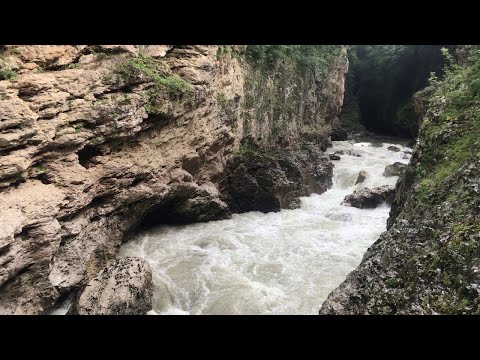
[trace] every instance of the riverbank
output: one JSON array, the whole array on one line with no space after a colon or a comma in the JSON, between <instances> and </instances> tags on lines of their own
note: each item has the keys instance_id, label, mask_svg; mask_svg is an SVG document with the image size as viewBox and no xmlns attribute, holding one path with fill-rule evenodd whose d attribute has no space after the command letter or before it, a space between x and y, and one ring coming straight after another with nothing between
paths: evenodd
<instances>
[{"instance_id":1,"label":"riverbank","mask_svg":"<svg viewBox=\"0 0 480 360\"><path fill-rule=\"evenodd\" d=\"M252 212L233 215L232 219L188 225L160 226L137 235L134 240L124 245L120 251L120 256L137 256L146 259L152 268L154 285L153 314L315 314L329 293L340 284L351 270L358 266L364 253L385 229L390 206L384 204L375 209L358 209L340 204L345 196L358 189L383 185L394 185L398 177L386 177L382 175L386 166L398 161L406 164L409 160L402 158L410 150L397 143L378 143L376 139L372 142L336 141L327 153L344 152L340 160L334 162L333 187L321 195L316 194L301 198L301 208L268 213ZM366 171L368 175L363 183L355 184L360 170ZM387 149L393 145L404 151L395 152ZM345 155L350 149L360 156Z\"/></svg>"}]
</instances>

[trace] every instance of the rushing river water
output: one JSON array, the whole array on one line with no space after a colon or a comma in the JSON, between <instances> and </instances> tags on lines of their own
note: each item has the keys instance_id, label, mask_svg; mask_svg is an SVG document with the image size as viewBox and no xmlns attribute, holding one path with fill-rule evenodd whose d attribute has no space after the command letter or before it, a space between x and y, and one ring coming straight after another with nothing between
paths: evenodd
<instances>
[{"instance_id":1,"label":"rushing river water","mask_svg":"<svg viewBox=\"0 0 480 360\"><path fill-rule=\"evenodd\" d=\"M327 152L355 149L362 157L341 155L341 160L335 161L333 188L321 195L312 195L301 199L301 208L265 214L256 212L233 215L232 219L178 226L161 226L140 234L132 241L124 245L120 252L120 256L138 256L146 259L152 267L154 284L154 297L152 314L316 314L329 293L341 283L345 278L360 262L364 253L385 229L390 206L384 205L374 209L359 209L340 205L345 196L362 187L374 187L387 184L394 185L398 177L386 177L382 176L385 166L397 161L407 163L409 155L404 156L404 150L412 150L396 144L338 141ZM367 170L368 176L363 184L353 185L360 170ZM386 149L392 144L403 150L397 153Z\"/></svg>"}]
</instances>

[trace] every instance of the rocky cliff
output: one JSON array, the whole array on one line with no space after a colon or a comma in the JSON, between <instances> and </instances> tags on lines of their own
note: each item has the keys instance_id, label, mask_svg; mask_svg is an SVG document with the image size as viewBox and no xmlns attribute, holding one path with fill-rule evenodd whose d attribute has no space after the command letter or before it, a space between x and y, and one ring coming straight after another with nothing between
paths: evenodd
<instances>
[{"instance_id":1,"label":"rocky cliff","mask_svg":"<svg viewBox=\"0 0 480 360\"><path fill-rule=\"evenodd\" d=\"M336 290L331 293L321 308L320 314L480 314L480 101L480 48L476 46L463 46L458 49L459 63L455 63L450 55L446 57L450 64L446 69L443 80L431 79L431 85L416 95L415 106L423 119L419 135L410 164L397 183L395 197L388 222L388 229L367 251L361 263Z\"/></svg>"},{"instance_id":2,"label":"rocky cliff","mask_svg":"<svg viewBox=\"0 0 480 360\"><path fill-rule=\"evenodd\" d=\"M245 57L245 46L149 46L101 45L95 46L0 46L0 314L38 314L52 306L61 296L80 289L107 271L104 266L112 263L119 246L128 234L139 226L159 223L205 221L228 217L232 211L262 210L267 211L298 206L297 196L324 191L330 182L331 166L319 151L328 145L330 130L343 101L344 77L348 64L343 52L327 63L324 73L283 60L270 69L252 66ZM253 196L247 205L237 202L246 192Z\"/></svg>"}]
</instances>

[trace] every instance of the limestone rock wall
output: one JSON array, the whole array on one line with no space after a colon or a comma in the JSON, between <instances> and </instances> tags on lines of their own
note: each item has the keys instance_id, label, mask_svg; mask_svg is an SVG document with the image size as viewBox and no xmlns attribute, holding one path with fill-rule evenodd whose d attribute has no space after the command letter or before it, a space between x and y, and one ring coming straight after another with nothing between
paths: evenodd
<instances>
[{"instance_id":1,"label":"limestone rock wall","mask_svg":"<svg viewBox=\"0 0 480 360\"><path fill-rule=\"evenodd\" d=\"M117 45L64 46L0 46L0 314L38 314L51 307L61 295L83 287L112 259L125 236L143 223L206 221L230 216L232 210L219 184L227 177L227 160L238 153L241 144L246 138L255 139L256 143L272 147L299 143L306 133L322 147L328 144L330 119L335 117L343 98L343 75L346 70L345 59L334 65L326 76L306 75L300 97L294 98L294 107L300 109L301 116L284 129L282 137L286 142L267 136L273 131L261 116L252 115L260 103L248 101L260 97L259 88L250 82L253 72L245 61L230 55L218 57L218 46Z\"/></svg>"}]
</instances>

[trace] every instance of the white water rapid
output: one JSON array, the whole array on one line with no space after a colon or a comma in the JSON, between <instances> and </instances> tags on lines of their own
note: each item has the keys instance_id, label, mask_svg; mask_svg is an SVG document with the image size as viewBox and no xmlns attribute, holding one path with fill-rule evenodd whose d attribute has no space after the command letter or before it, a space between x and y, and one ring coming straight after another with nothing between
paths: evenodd
<instances>
[{"instance_id":1,"label":"white water rapid","mask_svg":"<svg viewBox=\"0 0 480 360\"><path fill-rule=\"evenodd\" d=\"M345 278L360 262L364 253L386 228L389 208L386 204L375 209L359 209L340 205L345 196L362 187L374 187L387 184L394 185L398 177L386 177L382 176L385 166L397 161L407 163L410 157L403 152L410 149L397 144L337 141L327 152L355 149L362 157L341 155L341 160L334 162L333 188L321 195L312 195L301 199L301 208L265 214L258 212L235 214L231 219L179 226L161 226L138 235L134 240L123 245L119 256L138 256L147 260L152 267L154 284L154 297L152 314L316 314L329 293L341 283ZM360 170L365 170L369 175L363 184L353 185ZM392 144L403 150L397 153L386 149Z\"/></svg>"}]
</instances>

